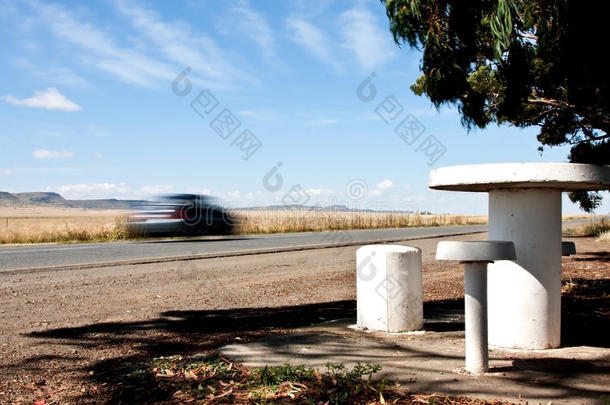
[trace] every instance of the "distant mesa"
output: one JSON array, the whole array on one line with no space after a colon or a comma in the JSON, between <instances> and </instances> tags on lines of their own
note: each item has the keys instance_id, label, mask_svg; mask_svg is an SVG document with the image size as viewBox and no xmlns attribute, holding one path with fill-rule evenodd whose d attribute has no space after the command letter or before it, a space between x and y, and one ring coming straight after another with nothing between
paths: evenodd
<instances>
[{"instance_id":1,"label":"distant mesa","mask_svg":"<svg viewBox=\"0 0 610 405\"><path fill-rule=\"evenodd\" d=\"M138 200L97 199L93 200L67 200L58 193L50 192L37 192L15 193L4 192L0 191L0 207L20 207L33 206L46 207L69 208L96 209L130 209L136 207L144 201Z\"/></svg>"}]
</instances>

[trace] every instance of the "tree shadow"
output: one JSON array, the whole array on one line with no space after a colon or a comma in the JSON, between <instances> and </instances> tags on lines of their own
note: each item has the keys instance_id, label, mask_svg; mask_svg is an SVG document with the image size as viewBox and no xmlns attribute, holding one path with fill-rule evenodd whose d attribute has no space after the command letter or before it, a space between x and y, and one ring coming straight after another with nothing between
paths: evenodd
<instances>
[{"instance_id":1,"label":"tree shadow","mask_svg":"<svg viewBox=\"0 0 610 405\"><path fill-rule=\"evenodd\" d=\"M604 331L610 330L610 279L592 279L576 278L570 280L569 288L562 296L562 315L561 336L562 346L583 346L610 347L610 340Z\"/></svg>"},{"instance_id":2,"label":"tree shadow","mask_svg":"<svg viewBox=\"0 0 610 405\"><path fill-rule=\"evenodd\" d=\"M453 299L425 302L424 305L424 331L442 332L463 331L465 327L464 320L464 298Z\"/></svg>"},{"instance_id":3,"label":"tree shadow","mask_svg":"<svg viewBox=\"0 0 610 405\"><path fill-rule=\"evenodd\" d=\"M26 337L39 339L36 344L79 346L78 357L91 356L88 362L75 362L76 356L66 356L57 359L63 372L80 372L90 382L104 389L94 394L87 392L78 398L78 402L134 403L171 400L171 393L177 387L150 374L150 359L177 354L187 356L201 353L208 354L225 345L236 342L245 343L273 334L283 334L292 329L321 323L327 321L348 318L355 321L356 311L355 299L333 302L275 307L225 309L221 310L167 311L154 319L131 322L106 322L73 327L66 327L28 333ZM564 295L562 302L562 341L564 346L587 346L610 347L607 337L601 331L610 329L610 299L608 295L610 280L580 280L575 280L580 289ZM446 300L424 303L425 330L439 332L464 330L463 299ZM21 370L40 366L41 357L32 357L11 365L7 373L17 374ZM514 368L528 368L536 370L545 367L545 359L515 362ZM115 349L112 356L101 357L94 354L101 350ZM566 365L586 369L588 364L574 362ZM607 372L609 370L593 370L592 372Z\"/></svg>"},{"instance_id":4,"label":"tree shadow","mask_svg":"<svg viewBox=\"0 0 610 405\"><path fill-rule=\"evenodd\" d=\"M120 354L104 359L92 360L85 366L74 362L77 356L59 356L55 359L64 371L86 372L89 380L100 386L106 387L102 393L87 399L88 392L79 400L96 402L100 401L99 395L104 395L104 401L115 403L125 403L167 400L169 392L163 382L142 371L150 359L179 354L186 356L202 353L212 353L219 347L235 342L244 343L272 334L283 334L290 329L318 324L326 321L349 318L355 323L356 303L354 299L334 302L278 307L228 309L224 310L166 311L155 319L132 322L105 322L73 327L66 327L28 333L27 337L39 339L36 344L64 345L70 347L77 346L79 355L104 350ZM463 330L463 300L448 300L425 303L424 312L426 320L425 329L431 331ZM39 367L40 357L32 357L10 366L9 372Z\"/></svg>"},{"instance_id":5,"label":"tree shadow","mask_svg":"<svg viewBox=\"0 0 610 405\"><path fill-rule=\"evenodd\" d=\"M593 262L597 261L604 262L610 262L610 252L601 251L599 252L577 252L578 257L571 258L573 261L580 262L586 262L590 261ZM581 256L587 256L585 257L579 257Z\"/></svg>"}]
</instances>

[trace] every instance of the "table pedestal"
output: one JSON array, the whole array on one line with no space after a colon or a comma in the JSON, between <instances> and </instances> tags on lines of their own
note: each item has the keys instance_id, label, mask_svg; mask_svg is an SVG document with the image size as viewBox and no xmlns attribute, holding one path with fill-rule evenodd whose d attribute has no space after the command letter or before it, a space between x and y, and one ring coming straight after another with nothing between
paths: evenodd
<instances>
[{"instance_id":1,"label":"table pedestal","mask_svg":"<svg viewBox=\"0 0 610 405\"><path fill-rule=\"evenodd\" d=\"M560 346L561 304L561 189L513 189L494 189L489 192L489 240L508 240L514 242L517 261L498 261L488 266L488 305L489 345L506 348L535 349L554 348Z\"/></svg>"},{"instance_id":2,"label":"table pedestal","mask_svg":"<svg viewBox=\"0 0 610 405\"><path fill-rule=\"evenodd\" d=\"M488 331L487 308L487 262L465 262L465 339L466 343L465 354L466 364L465 369L472 373L483 373L487 371L489 367L488 352Z\"/></svg>"}]
</instances>

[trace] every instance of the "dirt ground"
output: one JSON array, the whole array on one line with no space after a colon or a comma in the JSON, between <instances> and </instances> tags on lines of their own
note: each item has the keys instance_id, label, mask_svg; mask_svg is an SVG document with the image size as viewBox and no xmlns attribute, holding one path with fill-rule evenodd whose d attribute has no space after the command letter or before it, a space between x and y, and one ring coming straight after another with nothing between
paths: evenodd
<instances>
[{"instance_id":1,"label":"dirt ground","mask_svg":"<svg viewBox=\"0 0 610 405\"><path fill-rule=\"evenodd\" d=\"M292 328L355 315L355 247L181 262L63 271L43 271L24 274L0 273L0 403L31 403L40 399L50 403L90 403L127 401L129 391L147 388L123 386L115 377L125 369L125 365L154 357L178 354L185 355L209 352L228 342L247 342L272 333L284 333ZM579 325L577 332L572 326L562 334L563 345L609 346L607 336L600 331L610 323L610 244L578 237L563 239L576 241L578 254L564 260L564 325ZM463 297L463 276L460 264L435 263L434 252L439 238L405 243L422 248L424 263L424 297L427 302L451 301ZM487 239L485 233L460 239Z\"/></svg>"}]
</instances>

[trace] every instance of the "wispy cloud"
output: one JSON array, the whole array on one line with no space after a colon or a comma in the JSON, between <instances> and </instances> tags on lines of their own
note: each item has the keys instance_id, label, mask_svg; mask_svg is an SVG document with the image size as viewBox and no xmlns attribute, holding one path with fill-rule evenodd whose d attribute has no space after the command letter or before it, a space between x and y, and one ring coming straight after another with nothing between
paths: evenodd
<instances>
[{"instance_id":1,"label":"wispy cloud","mask_svg":"<svg viewBox=\"0 0 610 405\"><path fill-rule=\"evenodd\" d=\"M254 83L259 82L255 77L231 64L212 38L203 34L194 32L187 23L166 22L153 10L122 0L117 0L116 3L119 10L128 17L133 26L151 40L169 61L182 67L187 65L192 67L194 74L201 75L204 81L212 81L218 85L229 85L236 81Z\"/></svg>"},{"instance_id":2,"label":"wispy cloud","mask_svg":"<svg viewBox=\"0 0 610 405\"><path fill-rule=\"evenodd\" d=\"M2 97L3 100L10 104L36 108L42 108L50 110L73 111L77 111L83 108L67 98L63 95L54 87L51 87L44 91L35 91L33 96L29 98L21 99L16 98L10 95Z\"/></svg>"},{"instance_id":3,"label":"wispy cloud","mask_svg":"<svg viewBox=\"0 0 610 405\"><path fill-rule=\"evenodd\" d=\"M56 37L65 42L78 47L83 51L83 59L98 69L111 74L120 80L128 83L143 86L151 86L159 79L171 80L175 75L175 68L167 64L146 56L137 51L119 46L110 34L86 22L81 21L72 13L61 6L42 3L34 1L30 4L38 15L42 23L47 26Z\"/></svg>"},{"instance_id":4,"label":"wispy cloud","mask_svg":"<svg viewBox=\"0 0 610 405\"><path fill-rule=\"evenodd\" d=\"M286 25L291 32L293 41L302 46L316 58L332 67L336 70L341 70L341 65L336 59L332 50L331 43L326 34L320 29L304 19L297 17L290 17L286 19Z\"/></svg>"},{"instance_id":5,"label":"wispy cloud","mask_svg":"<svg viewBox=\"0 0 610 405\"><path fill-rule=\"evenodd\" d=\"M243 116L254 120L262 122L269 123L276 122L274 123L283 122L290 118L290 114L280 112L269 109L249 109L247 110L242 110L238 111L239 116Z\"/></svg>"},{"instance_id":6,"label":"wispy cloud","mask_svg":"<svg viewBox=\"0 0 610 405\"><path fill-rule=\"evenodd\" d=\"M322 127L333 125L337 124L341 122L339 119L331 118L321 118L317 119L311 120L304 122L308 125Z\"/></svg>"},{"instance_id":7,"label":"wispy cloud","mask_svg":"<svg viewBox=\"0 0 610 405\"><path fill-rule=\"evenodd\" d=\"M137 42L126 42L111 32L89 22L84 18L65 7L31 0L30 4L42 26L46 26L57 39L78 49L80 60L84 63L106 73L123 82L137 86L154 87L164 82L174 79L178 72L186 66L192 66L192 79L196 84L216 88L225 88L234 87L235 83L259 83L254 76L233 65L212 38L195 31L185 22L166 22L154 10L140 6L136 3L120 0L115 1L118 11L127 17L132 26L143 35Z\"/></svg>"},{"instance_id":8,"label":"wispy cloud","mask_svg":"<svg viewBox=\"0 0 610 405\"><path fill-rule=\"evenodd\" d=\"M21 56L13 56L13 63L21 69L25 69L31 74L46 83L57 85L80 88L91 87L89 81L69 68L62 66L53 65L49 66L48 63L33 63L28 58Z\"/></svg>"},{"instance_id":9,"label":"wispy cloud","mask_svg":"<svg viewBox=\"0 0 610 405\"><path fill-rule=\"evenodd\" d=\"M250 6L249 2L245 0L240 0L234 8L238 18L236 22L237 26L244 32L247 37L254 41L267 56L272 56L274 53L274 36L265 16L261 13L255 10Z\"/></svg>"},{"instance_id":10,"label":"wispy cloud","mask_svg":"<svg viewBox=\"0 0 610 405\"><path fill-rule=\"evenodd\" d=\"M8 168L0 169L0 174L7 175L23 174L42 173L67 173L82 172L83 170L82 168L64 167L40 167L36 168L28 167L16 168Z\"/></svg>"},{"instance_id":11,"label":"wispy cloud","mask_svg":"<svg viewBox=\"0 0 610 405\"><path fill-rule=\"evenodd\" d=\"M33 151L33 156L37 159L64 159L71 158L75 155L73 152L65 150L55 150L37 149Z\"/></svg>"},{"instance_id":12,"label":"wispy cloud","mask_svg":"<svg viewBox=\"0 0 610 405\"><path fill-rule=\"evenodd\" d=\"M380 23L370 11L360 5L341 14L339 21L341 28L342 46L352 52L360 66L364 69L371 69L381 65L393 58L395 54L393 42L388 30L383 28Z\"/></svg>"}]
</instances>

